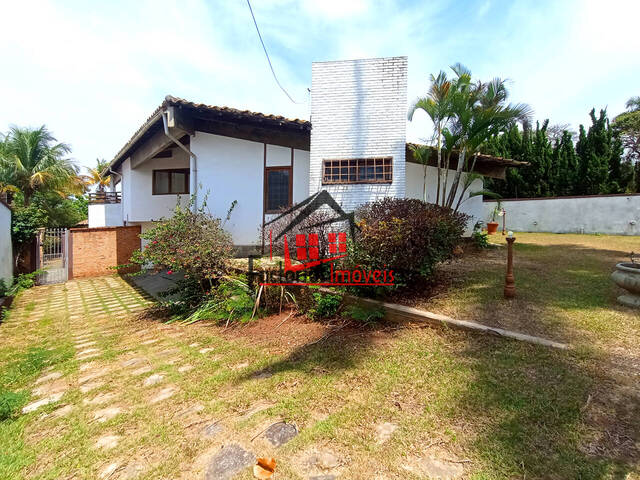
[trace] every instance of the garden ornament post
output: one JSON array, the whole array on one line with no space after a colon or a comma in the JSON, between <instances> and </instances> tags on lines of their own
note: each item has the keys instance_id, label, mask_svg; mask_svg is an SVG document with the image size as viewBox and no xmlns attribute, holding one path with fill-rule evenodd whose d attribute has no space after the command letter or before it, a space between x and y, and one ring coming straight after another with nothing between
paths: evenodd
<instances>
[{"instance_id":1,"label":"garden ornament post","mask_svg":"<svg viewBox=\"0 0 640 480\"><path fill-rule=\"evenodd\" d=\"M515 297L516 292L515 287L515 279L513 273L513 244L516 239L513 235L513 231L509 231L506 239L507 243L508 257L506 278L505 276L504 297L507 298L511 298Z\"/></svg>"}]
</instances>

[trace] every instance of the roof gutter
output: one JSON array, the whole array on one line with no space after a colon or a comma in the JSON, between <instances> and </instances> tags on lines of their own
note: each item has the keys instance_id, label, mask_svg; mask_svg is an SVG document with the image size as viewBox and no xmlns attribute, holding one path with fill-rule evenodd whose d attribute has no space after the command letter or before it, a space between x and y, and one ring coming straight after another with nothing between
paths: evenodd
<instances>
[{"instance_id":1,"label":"roof gutter","mask_svg":"<svg viewBox=\"0 0 640 480\"><path fill-rule=\"evenodd\" d=\"M175 137L170 133L168 123L169 108L173 108L174 107L169 107L162 111L162 116L164 131L165 135L190 156L190 192L192 192L193 200L192 208L194 212L197 211L198 206L197 195L197 156L188 148L184 145Z\"/></svg>"}]
</instances>

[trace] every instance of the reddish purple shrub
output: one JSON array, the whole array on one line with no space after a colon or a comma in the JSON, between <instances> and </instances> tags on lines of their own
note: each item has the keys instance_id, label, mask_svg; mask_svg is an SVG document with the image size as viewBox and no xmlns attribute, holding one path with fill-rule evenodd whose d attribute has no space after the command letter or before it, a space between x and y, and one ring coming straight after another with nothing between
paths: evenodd
<instances>
[{"instance_id":1,"label":"reddish purple shrub","mask_svg":"<svg viewBox=\"0 0 640 480\"><path fill-rule=\"evenodd\" d=\"M395 198L384 199L363 205L356 212L356 222L359 227L353 247L348 259L349 264L365 266L370 269L393 270L396 284L406 284L417 276L430 277L437 263L450 258L455 248L460 242L468 219L467 215L453 212L451 209L427 203L417 199Z\"/></svg>"}]
</instances>

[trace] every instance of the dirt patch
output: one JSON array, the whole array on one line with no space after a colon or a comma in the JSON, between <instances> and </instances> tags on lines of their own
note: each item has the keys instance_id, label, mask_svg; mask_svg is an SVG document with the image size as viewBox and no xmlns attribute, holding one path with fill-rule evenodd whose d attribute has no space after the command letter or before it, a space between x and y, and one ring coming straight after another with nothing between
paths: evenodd
<instances>
[{"instance_id":1,"label":"dirt patch","mask_svg":"<svg viewBox=\"0 0 640 480\"><path fill-rule=\"evenodd\" d=\"M266 346L271 353L282 353L320 339L329 331L329 327L323 323L311 321L307 317L292 315L288 311L281 314L263 317L246 324L231 326L226 329L222 327L215 327L220 335L228 339L240 338L254 345Z\"/></svg>"}]
</instances>

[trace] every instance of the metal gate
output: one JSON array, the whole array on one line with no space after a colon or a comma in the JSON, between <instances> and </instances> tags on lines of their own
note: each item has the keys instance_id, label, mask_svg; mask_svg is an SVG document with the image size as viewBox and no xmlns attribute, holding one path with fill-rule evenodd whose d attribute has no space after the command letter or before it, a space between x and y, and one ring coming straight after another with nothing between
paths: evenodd
<instances>
[{"instance_id":1,"label":"metal gate","mask_svg":"<svg viewBox=\"0 0 640 480\"><path fill-rule=\"evenodd\" d=\"M37 277L37 283L42 284L47 284L62 283L68 280L68 230L60 228L42 230L36 235L37 247L37 268L45 271Z\"/></svg>"}]
</instances>

